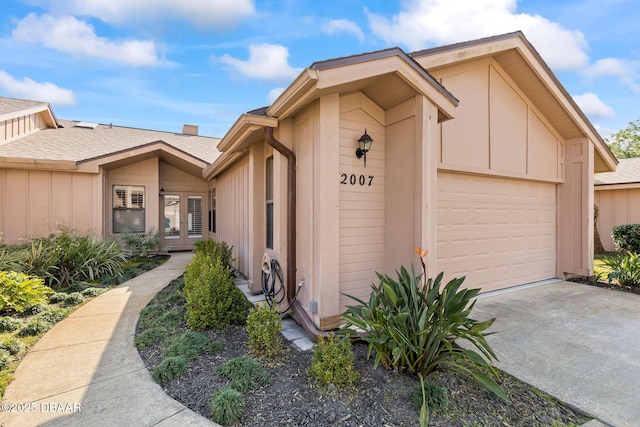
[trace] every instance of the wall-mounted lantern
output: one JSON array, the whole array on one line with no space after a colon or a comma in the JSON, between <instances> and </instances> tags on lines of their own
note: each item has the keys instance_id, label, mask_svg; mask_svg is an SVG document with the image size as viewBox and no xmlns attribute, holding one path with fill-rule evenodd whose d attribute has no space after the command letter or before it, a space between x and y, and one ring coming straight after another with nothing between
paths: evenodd
<instances>
[{"instance_id":1,"label":"wall-mounted lantern","mask_svg":"<svg viewBox=\"0 0 640 427\"><path fill-rule=\"evenodd\" d=\"M160 197L163 197L165 195L165 191L163 187L161 187L159 194Z\"/></svg>"},{"instance_id":2,"label":"wall-mounted lantern","mask_svg":"<svg viewBox=\"0 0 640 427\"><path fill-rule=\"evenodd\" d=\"M373 140L369 134L368 134L366 128L364 134L359 138L358 143L359 147L356 151L356 157L359 159L364 157L364 166L366 169L366 153L370 150Z\"/></svg>"}]
</instances>

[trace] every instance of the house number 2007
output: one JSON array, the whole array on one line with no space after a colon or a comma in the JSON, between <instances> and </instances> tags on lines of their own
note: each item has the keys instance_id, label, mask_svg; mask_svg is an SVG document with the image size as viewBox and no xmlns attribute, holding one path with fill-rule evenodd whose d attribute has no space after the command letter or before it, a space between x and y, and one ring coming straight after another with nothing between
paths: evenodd
<instances>
[{"instance_id":1,"label":"house number 2007","mask_svg":"<svg viewBox=\"0 0 640 427\"><path fill-rule=\"evenodd\" d=\"M350 174L342 173L341 176L340 184L347 185L347 184L354 185L367 186L371 186L374 178L374 176L369 175L368 177L363 175Z\"/></svg>"}]
</instances>

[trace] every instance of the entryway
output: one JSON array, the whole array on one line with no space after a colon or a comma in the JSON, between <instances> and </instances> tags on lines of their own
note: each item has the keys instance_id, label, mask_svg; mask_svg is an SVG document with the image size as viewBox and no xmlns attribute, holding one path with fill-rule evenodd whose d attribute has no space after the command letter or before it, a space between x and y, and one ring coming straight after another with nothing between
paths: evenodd
<instances>
[{"instance_id":1,"label":"entryway","mask_svg":"<svg viewBox=\"0 0 640 427\"><path fill-rule=\"evenodd\" d=\"M167 191L164 196L163 210L164 240L169 250L193 249L196 241L203 239L203 206L204 194L200 193L180 192L175 192Z\"/></svg>"}]
</instances>

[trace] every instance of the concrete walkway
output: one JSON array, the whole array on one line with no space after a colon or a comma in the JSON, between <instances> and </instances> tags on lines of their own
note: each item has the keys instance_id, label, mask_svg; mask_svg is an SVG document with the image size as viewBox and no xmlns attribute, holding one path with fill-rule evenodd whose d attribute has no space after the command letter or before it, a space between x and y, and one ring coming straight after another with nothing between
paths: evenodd
<instances>
[{"instance_id":1,"label":"concrete walkway","mask_svg":"<svg viewBox=\"0 0 640 427\"><path fill-rule=\"evenodd\" d=\"M490 331L496 332L487 339L501 361L496 365L508 373L613 426L632 427L640 425L640 332L640 296L628 293L568 282L557 282L552 284L495 295L484 296L477 301L472 317L481 320L498 317Z\"/></svg>"},{"instance_id":2,"label":"concrete walkway","mask_svg":"<svg viewBox=\"0 0 640 427\"><path fill-rule=\"evenodd\" d=\"M80 308L45 334L24 358L16 372L15 379L6 390L3 399L3 409L10 403L19 404L12 409L31 412L0 412L0 425L5 427L54 426L217 426L166 395L160 386L153 382L133 343L136 323L140 312L153 297L173 279L183 273L185 265L192 259L192 253L174 253L165 264L101 295Z\"/></svg>"}]
</instances>

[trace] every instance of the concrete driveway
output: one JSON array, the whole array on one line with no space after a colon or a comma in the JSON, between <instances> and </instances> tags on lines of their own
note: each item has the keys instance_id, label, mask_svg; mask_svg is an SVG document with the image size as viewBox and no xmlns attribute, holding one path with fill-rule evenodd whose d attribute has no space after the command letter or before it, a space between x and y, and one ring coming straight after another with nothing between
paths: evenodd
<instances>
[{"instance_id":1,"label":"concrete driveway","mask_svg":"<svg viewBox=\"0 0 640 427\"><path fill-rule=\"evenodd\" d=\"M498 294L488 294L480 297L472 314L478 320L496 317L496 321L489 331L497 332L487 338L500 360L497 366L524 381L613 426L626 427L639 426L640 420L640 295L603 289L575 283L559 281L554 283Z\"/></svg>"}]
</instances>

